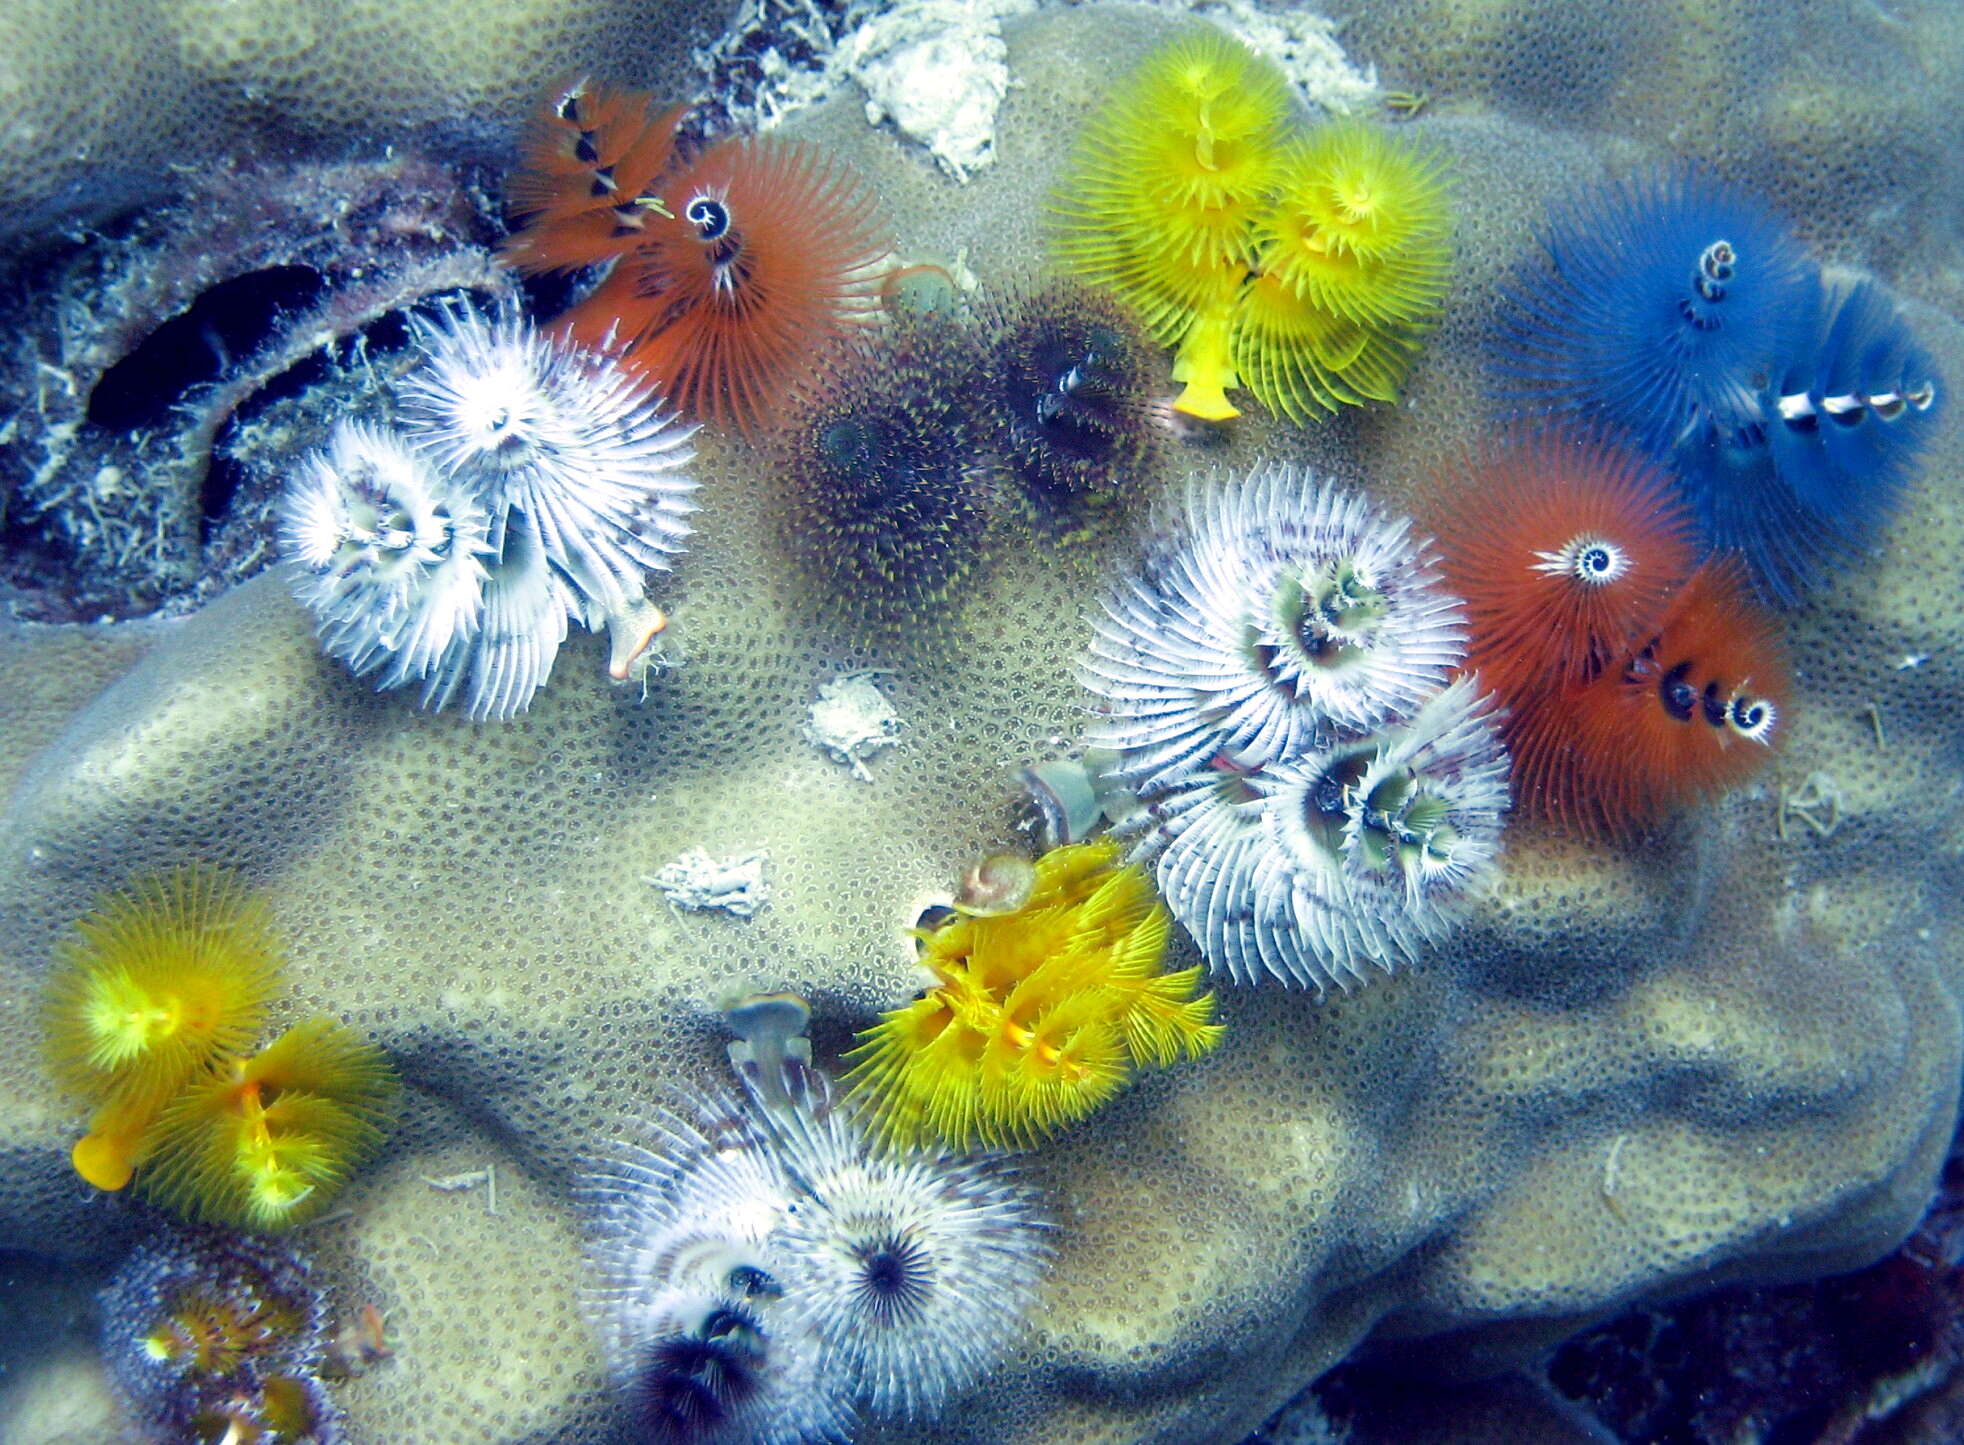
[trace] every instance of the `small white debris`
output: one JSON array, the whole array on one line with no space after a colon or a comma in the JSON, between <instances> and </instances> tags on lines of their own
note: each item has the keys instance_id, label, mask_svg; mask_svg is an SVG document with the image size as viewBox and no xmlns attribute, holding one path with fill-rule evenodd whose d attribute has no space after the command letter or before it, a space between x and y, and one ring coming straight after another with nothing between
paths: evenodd
<instances>
[{"instance_id":1,"label":"small white debris","mask_svg":"<svg viewBox=\"0 0 1964 1445\"><path fill-rule=\"evenodd\" d=\"M737 917L750 918L768 900L769 892L762 870L769 854L759 851L716 860L700 847L690 850L642 881L662 891L671 905L692 910L720 910Z\"/></svg>"},{"instance_id":2,"label":"small white debris","mask_svg":"<svg viewBox=\"0 0 1964 1445\"><path fill-rule=\"evenodd\" d=\"M441 1192L458 1192L468 1190L488 1183L492 1173L487 1167L456 1174L439 1177L419 1176L426 1185Z\"/></svg>"},{"instance_id":3,"label":"small white debris","mask_svg":"<svg viewBox=\"0 0 1964 1445\"><path fill-rule=\"evenodd\" d=\"M822 686L811 708L805 734L810 742L847 767L860 780L871 783L873 779L862 759L895 743L903 721L872 681L872 673L845 674Z\"/></svg>"},{"instance_id":4,"label":"small white debris","mask_svg":"<svg viewBox=\"0 0 1964 1445\"><path fill-rule=\"evenodd\" d=\"M483 1168L441 1177L419 1176L426 1185L438 1191L447 1193L471 1190L480 1185L486 1186L487 1213L494 1215L498 1214L495 1164Z\"/></svg>"},{"instance_id":5,"label":"small white debris","mask_svg":"<svg viewBox=\"0 0 1964 1445\"><path fill-rule=\"evenodd\" d=\"M1374 109L1383 99L1374 65L1354 66L1336 37L1342 24L1307 9L1279 8L1254 0L1157 0L1160 8L1198 14L1237 35L1259 53L1274 61L1310 103L1335 116Z\"/></svg>"},{"instance_id":6,"label":"small white debris","mask_svg":"<svg viewBox=\"0 0 1964 1445\"><path fill-rule=\"evenodd\" d=\"M839 45L838 64L865 90L867 121L876 125L890 118L901 133L925 146L936 161L959 183L993 162L997 111L1009 86L1007 50L998 26L1002 15L1034 10L1033 0L900 0L850 33Z\"/></svg>"},{"instance_id":7,"label":"small white debris","mask_svg":"<svg viewBox=\"0 0 1964 1445\"><path fill-rule=\"evenodd\" d=\"M1912 654L1905 654L1895 665L1895 670L1902 671L1912 670L1922 666L1930 660L1930 654Z\"/></svg>"}]
</instances>

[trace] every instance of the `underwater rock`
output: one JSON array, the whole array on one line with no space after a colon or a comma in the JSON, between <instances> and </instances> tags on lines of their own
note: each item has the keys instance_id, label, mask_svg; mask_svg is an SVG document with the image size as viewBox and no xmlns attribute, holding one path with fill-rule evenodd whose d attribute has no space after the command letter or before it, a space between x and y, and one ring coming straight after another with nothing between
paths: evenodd
<instances>
[{"instance_id":1,"label":"underwater rock","mask_svg":"<svg viewBox=\"0 0 1964 1445\"><path fill-rule=\"evenodd\" d=\"M176 167L208 165L269 140L330 151L357 137L375 146L433 135L477 156L506 154L517 123L547 87L570 70L597 64L624 71L688 74L690 49L722 28L732 7L728 0L502 0L488 7L465 0L350 0L329 6L295 6L283 0L187 0L164 6L149 0L21 0L0 10L0 235L30 235L70 216L88 223L170 191Z\"/></svg>"},{"instance_id":2,"label":"underwater rock","mask_svg":"<svg viewBox=\"0 0 1964 1445\"><path fill-rule=\"evenodd\" d=\"M394 1356L337 1392L358 1438L608 1441L617 1426L596 1348L577 1323L573 1171L674 1082L705 1082L724 1069L716 1001L738 980L811 998L820 1060L919 986L906 926L967 862L1005 845L1023 763L1053 755L1085 722L1072 663L1091 635L1085 611L1133 548L1124 513L1064 545L1013 548L959 600L933 658L846 658L808 627L811 597L775 560L782 508L750 451L705 439L697 538L672 607L689 659L641 693L602 681L596 640L526 715L495 728L414 713L325 660L281 578L261 577L164 629L100 696L43 675L76 655L72 629L0 632L19 689L0 697L8 758L17 707L49 745L22 765L0 836L0 1240L45 1253L105 1259L120 1218L67 1179L66 1150L83 1123L42 1074L28 1008L55 939L109 883L191 857L239 868L263 888L291 947L292 1006L342 1016L387 1048L406 1081L405 1118L388 1151L339 1196L351 1213L308 1234L318 1271L383 1309ZM1223 989L1224 1041L1208 1059L1154 1074L1026 1160L1058 1219L1057 1255L1024 1334L983 1392L950 1402L961 1423L882 1432L882 1438L1036 1445L1235 1440L1367 1338L1416 1341L1439 1357L1545 1343L1628 1303L1723 1280L1801 1278L1886 1253L1921 1212L1950 1138L1959 1076L1960 929L1964 828L1954 787L1964 705L1964 631L1949 587L1964 540L1953 489L1913 487L1880 559L1795 621L1789 644L1805 664L1791 738L1759 780L1634 848L1584 850L1523 829L1508 838L1501 882L1445 948L1352 996ZM1441 113L1413 124L1483 191L1465 218L1454 296L1399 411L1270 433L1252 419L1205 460L1244 469L1263 446L1393 504L1491 415L1479 351L1505 270L1552 194L1602 163L1581 143L1493 116ZM910 252L967 253L990 287L1032 255L1063 132L1165 33L1134 11L1069 7L1012 25L997 163L959 189L842 102L801 117L801 138L842 150L890 201ZM809 701L843 669L890 665L879 686L907 722L864 785L803 737ZM688 850L770 853L772 903L746 922L673 910L641 875ZM1964 375L1964 331L1916 306L1910 320L1948 375ZM1931 438L1928 478L1964 471L1958 426L1947 414ZM1201 453L1172 449L1143 492L1176 486ZM1838 816L1800 805L1816 773L1834 781ZM445 1191L426 1183L490 1167L497 1189ZM1167 966L1199 961L1182 939Z\"/></svg>"},{"instance_id":3,"label":"underwater rock","mask_svg":"<svg viewBox=\"0 0 1964 1445\"><path fill-rule=\"evenodd\" d=\"M497 226L489 199L459 168L412 154L325 163L273 160L212 166L187 182L181 194L105 234L91 234L22 272L19 286L0 300L0 390L19 400L0 431L0 513L10 541L0 573L0 602L15 616L65 621L189 609L266 566L274 506L298 441L313 437L355 397L372 400L377 383L367 335L432 296L465 290L505 297L514 287L488 251Z\"/></svg>"}]
</instances>

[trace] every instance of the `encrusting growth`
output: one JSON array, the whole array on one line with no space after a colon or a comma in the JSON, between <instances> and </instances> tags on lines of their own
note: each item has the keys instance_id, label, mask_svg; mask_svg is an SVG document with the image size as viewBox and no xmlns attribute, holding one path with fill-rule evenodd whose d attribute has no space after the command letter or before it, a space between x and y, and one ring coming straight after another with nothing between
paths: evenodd
<instances>
[{"instance_id":1,"label":"encrusting growth","mask_svg":"<svg viewBox=\"0 0 1964 1445\"><path fill-rule=\"evenodd\" d=\"M1142 869L1118 862L1118 844L1108 839L1057 848L1037 859L1029 895L1015 908L956 912L939 926L919 932L922 957L937 982L916 1001L890 1012L861 1036L847 1080L851 1102L869 1117L881 1138L896 1146L943 1142L956 1149L1028 1145L1085 1116L1118 1092L1134 1069L1200 1056L1219 1042L1212 995L1196 992L1199 971L1160 972L1170 922Z\"/></svg>"}]
</instances>

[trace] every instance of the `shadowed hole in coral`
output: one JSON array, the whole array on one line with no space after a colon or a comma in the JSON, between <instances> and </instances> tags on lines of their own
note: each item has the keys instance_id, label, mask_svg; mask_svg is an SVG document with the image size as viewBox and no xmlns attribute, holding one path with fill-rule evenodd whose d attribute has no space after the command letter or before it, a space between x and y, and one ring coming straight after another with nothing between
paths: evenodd
<instances>
[{"instance_id":1,"label":"shadowed hole in coral","mask_svg":"<svg viewBox=\"0 0 1964 1445\"><path fill-rule=\"evenodd\" d=\"M187 309L158 326L125 357L104 371L89 395L87 414L89 421L118 431L160 427L194 388L217 381L283 329L284 318L317 302L326 284L322 276L310 267L279 266L232 278L205 290Z\"/></svg>"},{"instance_id":2,"label":"shadowed hole in coral","mask_svg":"<svg viewBox=\"0 0 1964 1445\"><path fill-rule=\"evenodd\" d=\"M253 426L271 405L300 395L309 388L330 379L337 362L344 365L356 353L378 358L393 354L409 343L408 327L402 310L384 315L350 336L306 355L302 360L267 379L227 418L216 434L202 491L203 541L210 544L215 529L228 520L235 495L252 474L234 444L241 430Z\"/></svg>"}]
</instances>

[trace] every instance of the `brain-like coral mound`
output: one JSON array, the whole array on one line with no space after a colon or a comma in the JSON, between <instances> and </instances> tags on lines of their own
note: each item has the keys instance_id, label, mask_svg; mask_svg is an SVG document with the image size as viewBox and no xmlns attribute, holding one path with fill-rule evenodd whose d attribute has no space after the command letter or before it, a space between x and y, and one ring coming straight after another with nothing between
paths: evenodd
<instances>
[{"instance_id":1,"label":"brain-like coral mound","mask_svg":"<svg viewBox=\"0 0 1964 1445\"><path fill-rule=\"evenodd\" d=\"M571 1180L675 1085L702 1088L728 1069L715 1004L731 987L794 989L811 1000L821 1065L922 983L905 931L973 860L1013 842L1020 766L1074 751L1087 719L1073 664L1092 633L1085 612L1137 557L1123 512L1064 547L1009 549L962 590L936 660L846 659L809 625L808 598L780 574L781 506L760 496L753 452L705 444L694 547L668 604L677 664L643 698L602 680L598 642L571 637L565 676L511 724L477 728L376 693L318 650L308 617L277 578L248 585L170 628L0 633L10 667L0 748L11 786L0 836L0 999L31 997L61 933L103 893L146 871L197 861L240 868L262 887L291 952L276 1029L317 1008L348 1019L403 1063L402 1125L307 1239L323 1279L384 1311L394 1356L336 1393L360 1438L621 1441L630 1421L575 1307L583 1241ZM1942 578L1964 546L1943 489L1911 485L1876 554L1784 623L1803 670L1789 738L1754 780L1623 849L1594 848L1511 822L1498 883L1418 965L1350 993L1219 987L1222 1043L1205 1059L1153 1073L1021 1163L1059 1222L1026 1332L940 1424L881 1425L892 1439L978 1438L1019 1445L1235 1440L1366 1337L1412 1340L1421 1361L1549 1339L1636 1298L1857 1265L1891 1248L1922 1208L1953 1127L1959 1072L1958 792L1964 648ZM1441 101L1409 124L1480 189L1461 214L1455 291L1398 407L1307 431L1232 430L1204 453L1177 442L1142 491L1175 504L1196 456L1246 472L1264 447L1402 512L1405 485L1463 450L1493 409L1484 357L1503 281L1555 195L1608 167L1596 140ZM1072 5L1013 25L997 162L958 193L843 105L810 118L803 138L842 149L896 204L909 252L966 253L977 267L1033 255L1063 135L1161 36L1142 13ZM9 1243L107 1270L130 1216L82 1202L63 1154L86 1111L54 1093L22 1008L0 1008L0 1227ZM846 668L872 665L901 725L858 777L806 741L809 703ZM645 880L691 850L761 859L771 897L748 918L675 906ZM1943 371L1964 367L1956 324L1912 303L1911 322ZM1702 96L1761 98L1763 78L1721 52ZM1759 186L1799 210L1795 155L1761 147ZM1925 470L1941 477L1963 466L1953 414L1936 411ZM1783 61L1771 83L1802 137L1818 104ZM1175 933L1168 966L1199 967L1199 951ZM1602 104L1672 102L1639 85Z\"/></svg>"}]
</instances>

